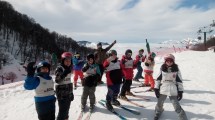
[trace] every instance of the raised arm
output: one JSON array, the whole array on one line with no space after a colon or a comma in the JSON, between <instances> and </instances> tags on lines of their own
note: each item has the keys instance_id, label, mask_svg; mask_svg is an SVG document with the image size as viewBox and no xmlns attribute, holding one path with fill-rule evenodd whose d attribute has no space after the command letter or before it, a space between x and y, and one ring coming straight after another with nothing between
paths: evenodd
<instances>
[{"instance_id":1,"label":"raised arm","mask_svg":"<svg viewBox=\"0 0 215 120\"><path fill-rule=\"evenodd\" d=\"M114 40L114 42L106 48L104 49L106 52L109 51L116 42L116 40Z\"/></svg>"}]
</instances>

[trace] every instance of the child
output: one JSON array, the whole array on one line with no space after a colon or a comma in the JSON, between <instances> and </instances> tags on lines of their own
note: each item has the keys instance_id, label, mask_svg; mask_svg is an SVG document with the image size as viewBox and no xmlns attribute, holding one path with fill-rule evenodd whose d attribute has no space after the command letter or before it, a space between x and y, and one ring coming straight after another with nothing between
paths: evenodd
<instances>
[{"instance_id":1,"label":"child","mask_svg":"<svg viewBox=\"0 0 215 120\"><path fill-rule=\"evenodd\" d=\"M71 65L72 53L68 52L64 52L61 56L61 61L60 65L56 68L55 73L56 76L55 80L56 84L56 93L59 107L59 111L58 115L57 120L68 120L69 116L69 112L71 101L73 101L74 97L73 92L73 85L71 81L72 63Z\"/></svg>"},{"instance_id":2,"label":"child","mask_svg":"<svg viewBox=\"0 0 215 120\"><path fill-rule=\"evenodd\" d=\"M27 76L25 80L24 87L24 88L28 90L32 90L35 89L35 102L36 110L38 115L38 119L41 120L55 120L55 105L56 99L54 95L54 83L51 76L49 75L50 71L50 64L46 62L42 61L37 66L37 68L34 67L35 62L32 62L27 65ZM35 71L36 69L37 73L35 75Z\"/></svg>"},{"instance_id":3,"label":"child","mask_svg":"<svg viewBox=\"0 0 215 120\"><path fill-rule=\"evenodd\" d=\"M171 54L169 54L164 57L165 62L164 63L161 67L161 71L155 83L155 94L158 99L157 106L156 104L155 111L155 115L154 120L158 120L164 109L163 108L163 104L167 96L169 96L170 100L172 103L176 112L177 113L180 120L187 120L187 117L184 110L181 107L179 103L179 102L182 98L183 91L183 87L181 75L177 64L175 64L175 57Z\"/></svg>"},{"instance_id":4,"label":"child","mask_svg":"<svg viewBox=\"0 0 215 120\"><path fill-rule=\"evenodd\" d=\"M144 77L142 75L143 69L141 65L141 63L145 61L146 56L143 56L144 51L145 50L141 49L140 48L139 53L136 57L136 59L140 59L137 63L137 72L133 80L139 82L139 79Z\"/></svg>"},{"instance_id":5,"label":"child","mask_svg":"<svg viewBox=\"0 0 215 120\"><path fill-rule=\"evenodd\" d=\"M123 83L119 97L119 98L124 100L128 100L128 99L125 95L125 94L130 95L134 96L132 95L134 94L130 92L130 88L132 84L133 72L133 70L136 66L137 61L139 61L139 59L135 61L131 58L132 54L132 52L129 48L127 51L126 49L125 55L122 56L121 65L124 78L123 79Z\"/></svg>"},{"instance_id":6,"label":"child","mask_svg":"<svg viewBox=\"0 0 215 120\"><path fill-rule=\"evenodd\" d=\"M146 90L149 91L153 91L154 89L154 85L153 72L154 64L155 66L154 57L156 56L154 52L152 52L148 57L145 62L144 73L145 74L144 83L141 85L139 86L142 87L151 86L150 89Z\"/></svg>"},{"instance_id":7,"label":"child","mask_svg":"<svg viewBox=\"0 0 215 120\"><path fill-rule=\"evenodd\" d=\"M94 55L93 54L89 54L88 56L87 54L87 62L82 69L83 73L84 71L83 87L83 92L81 98L81 111L84 111L85 109L88 96L89 96L90 102L90 106L89 111L92 112L94 108L95 100L96 99L95 96L95 92L97 84L97 82L100 78L100 73L99 66L96 64L95 63Z\"/></svg>"},{"instance_id":8,"label":"child","mask_svg":"<svg viewBox=\"0 0 215 120\"><path fill-rule=\"evenodd\" d=\"M83 77L83 72L81 70L84 64L84 59L83 61L80 57L80 54L78 53L76 53L73 58L73 63L74 67L73 65L74 75L74 87L77 88L77 81L79 76L81 80L81 84L82 83Z\"/></svg>"},{"instance_id":9,"label":"child","mask_svg":"<svg viewBox=\"0 0 215 120\"><path fill-rule=\"evenodd\" d=\"M117 57L117 52L114 50L110 50L108 54L109 58L108 58L104 61L103 65L106 70L107 85L108 91L106 97L106 105L107 109L111 110L112 112L113 108L112 104L118 106L120 106L120 103L117 99L117 97L119 93L120 89L120 85L122 82L122 73L120 65L120 62Z\"/></svg>"}]
</instances>

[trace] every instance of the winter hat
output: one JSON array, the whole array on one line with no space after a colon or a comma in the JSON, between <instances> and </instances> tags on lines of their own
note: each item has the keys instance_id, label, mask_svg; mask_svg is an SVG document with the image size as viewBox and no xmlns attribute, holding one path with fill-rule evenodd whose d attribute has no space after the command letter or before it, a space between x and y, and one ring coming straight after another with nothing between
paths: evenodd
<instances>
[{"instance_id":1,"label":"winter hat","mask_svg":"<svg viewBox=\"0 0 215 120\"><path fill-rule=\"evenodd\" d=\"M38 74L40 72L40 68L43 67L47 67L50 73L50 64L49 63L45 61L40 61L42 62L38 63L36 70Z\"/></svg>"},{"instance_id":2,"label":"winter hat","mask_svg":"<svg viewBox=\"0 0 215 120\"><path fill-rule=\"evenodd\" d=\"M111 50L108 52L108 56L112 56L113 54L116 55L117 55L117 51L115 50Z\"/></svg>"},{"instance_id":3,"label":"winter hat","mask_svg":"<svg viewBox=\"0 0 215 120\"><path fill-rule=\"evenodd\" d=\"M166 60L170 59L172 60L175 61L175 57L171 54L166 54L168 55L164 56L164 61L168 61Z\"/></svg>"},{"instance_id":4,"label":"winter hat","mask_svg":"<svg viewBox=\"0 0 215 120\"><path fill-rule=\"evenodd\" d=\"M140 49L139 52L144 52L144 49Z\"/></svg>"},{"instance_id":5,"label":"winter hat","mask_svg":"<svg viewBox=\"0 0 215 120\"><path fill-rule=\"evenodd\" d=\"M130 54L128 53L132 54L132 50L128 49L127 49L125 53L125 55Z\"/></svg>"},{"instance_id":6,"label":"winter hat","mask_svg":"<svg viewBox=\"0 0 215 120\"><path fill-rule=\"evenodd\" d=\"M87 57L88 62L89 61L91 57L94 61L94 54L88 54Z\"/></svg>"}]
</instances>

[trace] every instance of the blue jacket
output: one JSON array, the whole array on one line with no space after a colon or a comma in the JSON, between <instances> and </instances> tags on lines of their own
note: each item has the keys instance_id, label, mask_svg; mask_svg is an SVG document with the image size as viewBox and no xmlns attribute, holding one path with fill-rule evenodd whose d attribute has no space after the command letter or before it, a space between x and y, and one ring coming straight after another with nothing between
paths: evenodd
<instances>
[{"instance_id":1,"label":"blue jacket","mask_svg":"<svg viewBox=\"0 0 215 120\"><path fill-rule=\"evenodd\" d=\"M34 76L27 76L25 80L24 87L26 90L32 90L36 89L39 85L40 84L40 80L39 77L36 76L38 76L42 77L46 80L52 80L52 77L48 75L50 74L46 73L48 74L43 74L39 73L41 74L37 74ZM56 99L54 95L50 95L52 96L40 97L33 97L35 98L35 102L42 102L51 100Z\"/></svg>"},{"instance_id":2,"label":"blue jacket","mask_svg":"<svg viewBox=\"0 0 215 120\"><path fill-rule=\"evenodd\" d=\"M85 63L85 61L80 59L81 58L78 59L74 57L73 60L73 70L81 70L83 66Z\"/></svg>"}]
</instances>

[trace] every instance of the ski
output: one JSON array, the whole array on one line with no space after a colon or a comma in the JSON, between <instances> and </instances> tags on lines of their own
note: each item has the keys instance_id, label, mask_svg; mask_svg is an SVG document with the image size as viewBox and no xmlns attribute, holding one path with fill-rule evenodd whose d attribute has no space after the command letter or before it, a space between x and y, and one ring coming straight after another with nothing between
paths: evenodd
<instances>
[{"instance_id":1,"label":"ski","mask_svg":"<svg viewBox=\"0 0 215 120\"><path fill-rule=\"evenodd\" d=\"M141 113L138 111L133 110L128 108L121 105L116 107L119 107L127 111L136 115L140 115ZM99 100L101 101L105 103L106 103L106 100Z\"/></svg>"},{"instance_id":2,"label":"ski","mask_svg":"<svg viewBox=\"0 0 215 120\"><path fill-rule=\"evenodd\" d=\"M144 108L144 106L134 102L130 100L119 99L129 103L134 105L140 107Z\"/></svg>"},{"instance_id":3,"label":"ski","mask_svg":"<svg viewBox=\"0 0 215 120\"><path fill-rule=\"evenodd\" d=\"M88 112L84 120L90 120L90 118L92 114L92 112Z\"/></svg>"},{"instance_id":4,"label":"ski","mask_svg":"<svg viewBox=\"0 0 215 120\"><path fill-rule=\"evenodd\" d=\"M126 118L115 111L112 111L108 110L111 112L115 115L117 116L122 120L128 120ZM99 101L98 103L104 107L106 108L106 106L103 102Z\"/></svg>"},{"instance_id":5,"label":"ski","mask_svg":"<svg viewBox=\"0 0 215 120\"><path fill-rule=\"evenodd\" d=\"M77 120L82 120L84 113L82 110L79 115Z\"/></svg>"},{"instance_id":6,"label":"ski","mask_svg":"<svg viewBox=\"0 0 215 120\"><path fill-rule=\"evenodd\" d=\"M134 97L142 99L148 101L150 101L150 99L143 96L135 95L130 96L133 97Z\"/></svg>"}]
</instances>

